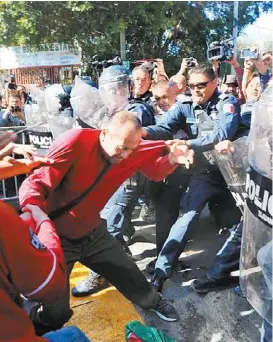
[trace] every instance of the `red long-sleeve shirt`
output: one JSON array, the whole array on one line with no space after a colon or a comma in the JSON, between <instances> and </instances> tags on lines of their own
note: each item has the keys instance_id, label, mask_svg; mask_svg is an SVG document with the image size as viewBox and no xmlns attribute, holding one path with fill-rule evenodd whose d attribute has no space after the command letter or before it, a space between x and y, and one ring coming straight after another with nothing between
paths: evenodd
<instances>
[{"instance_id":1,"label":"red long-sleeve shirt","mask_svg":"<svg viewBox=\"0 0 273 342\"><path fill-rule=\"evenodd\" d=\"M65 289L67 281L63 253L60 245L60 241L55 229L50 221L44 221L41 225L37 238L17 214L14 209L0 200L0 341L14 341L19 342L32 341L30 342L46 341L46 339L36 336L30 319L23 309L18 306L15 301L19 294L23 294L24 296L33 300L48 302L54 302L62 293Z\"/></svg>"},{"instance_id":2,"label":"red long-sleeve shirt","mask_svg":"<svg viewBox=\"0 0 273 342\"><path fill-rule=\"evenodd\" d=\"M55 140L47 156L54 159L55 163L50 166L44 166L34 171L23 183L19 192L20 205L35 204L48 213L67 204L76 198L88 188L94 181L103 168L106 162L102 152L99 140L100 130L84 129L74 129L67 132ZM127 159L118 164L112 164L97 186L74 208L54 221L55 226L59 235L72 239L77 239L87 235L90 231L98 226L100 221L99 214L108 200L121 184L132 175L135 171L139 171L152 180L158 181L163 179L177 167L171 165L167 156L165 142L159 141L142 141L137 150L131 153Z\"/></svg>"}]
</instances>

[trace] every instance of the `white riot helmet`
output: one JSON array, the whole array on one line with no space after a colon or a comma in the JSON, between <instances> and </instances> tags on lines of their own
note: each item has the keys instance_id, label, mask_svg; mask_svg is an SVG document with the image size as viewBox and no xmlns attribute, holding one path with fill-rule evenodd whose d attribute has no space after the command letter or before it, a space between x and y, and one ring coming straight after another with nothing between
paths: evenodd
<instances>
[{"instance_id":1,"label":"white riot helmet","mask_svg":"<svg viewBox=\"0 0 273 342\"><path fill-rule=\"evenodd\" d=\"M122 110L126 108L129 102L131 80L130 73L125 67L119 65L115 65L109 67L104 70L99 79L99 91L101 98L105 105L109 110L112 113Z\"/></svg>"}]
</instances>

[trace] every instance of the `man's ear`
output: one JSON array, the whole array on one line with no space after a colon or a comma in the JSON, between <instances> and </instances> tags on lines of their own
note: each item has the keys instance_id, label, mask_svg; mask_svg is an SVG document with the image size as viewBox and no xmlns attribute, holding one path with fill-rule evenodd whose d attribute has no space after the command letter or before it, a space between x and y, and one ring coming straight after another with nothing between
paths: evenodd
<instances>
[{"instance_id":1,"label":"man's ear","mask_svg":"<svg viewBox=\"0 0 273 342\"><path fill-rule=\"evenodd\" d=\"M107 130L106 129L102 129L101 132L101 140L104 141L107 134Z\"/></svg>"}]
</instances>

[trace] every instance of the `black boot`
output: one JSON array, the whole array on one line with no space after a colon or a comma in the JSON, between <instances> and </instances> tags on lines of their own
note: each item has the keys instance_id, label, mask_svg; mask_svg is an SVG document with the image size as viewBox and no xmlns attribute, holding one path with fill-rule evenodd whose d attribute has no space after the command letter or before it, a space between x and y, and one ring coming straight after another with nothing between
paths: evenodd
<instances>
[{"instance_id":1,"label":"black boot","mask_svg":"<svg viewBox=\"0 0 273 342\"><path fill-rule=\"evenodd\" d=\"M76 286L72 288L72 295L76 297L80 297L90 295L100 291L101 290L106 288L109 287L109 282L104 278L98 274L93 272L90 272L88 276L77 284Z\"/></svg>"},{"instance_id":2,"label":"black boot","mask_svg":"<svg viewBox=\"0 0 273 342\"><path fill-rule=\"evenodd\" d=\"M167 279L167 278L160 276L155 274L152 279L151 282L151 283L157 291L161 293L162 291L162 290L164 283Z\"/></svg>"},{"instance_id":3,"label":"black boot","mask_svg":"<svg viewBox=\"0 0 273 342\"><path fill-rule=\"evenodd\" d=\"M155 266L157 259L157 258L153 260L147 264L145 270L149 275L153 275L155 271Z\"/></svg>"},{"instance_id":4,"label":"black boot","mask_svg":"<svg viewBox=\"0 0 273 342\"><path fill-rule=\"evenodd\" d=\"M206 275L198 279L191 283L191 287L198 293L202 294L206 294L209 292L223 290L228 288L232 288L238 285L239 283L239 278L237 277L228 277L220 279L215 279L217 280L209 279Z\"/></svg>"}]
</instances>

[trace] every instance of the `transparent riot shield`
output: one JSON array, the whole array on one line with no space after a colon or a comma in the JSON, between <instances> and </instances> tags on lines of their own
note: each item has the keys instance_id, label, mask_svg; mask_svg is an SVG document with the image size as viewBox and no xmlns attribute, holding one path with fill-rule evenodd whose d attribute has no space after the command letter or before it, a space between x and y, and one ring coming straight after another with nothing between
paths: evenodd
<instances>
[{"instance_id":1,"label":"transparent riot shield","mask_svg":"<svg viewBox=\"0 0 273 342\"><path fill-rule=\"evenodd\" d=\"M250 166L247 176L246 186L247 194L247 198L245 208L240 267L240 285L246 297L255 310L266 320L272 324L272 216L273 212L272 183L272 110L273 106L272 89L270 85L262 95L259 101L252 117L251 129L249 136L249 142L248 159Z\"/></svg>"},{"instance_id":2,"label":"transparent riot shield","mask_svg":"<svg viewBox=\"0 0 273 342\"><path fill-rule=\"evenodd\" d=\"M247 141L247 137L242 137L233 142L234 152L221 153L215 150L212 151L212 155L224 178L235 200L237 205L243 213L244 208L244 204L246 197L245 184L246 186L246 171L249 166L247 156L248 150Z\"/></svg>"},{"instance_id":3,"label":"transparent riot shield","mask_svg":"<svg viewBox=\"0 0 273 342\"><path fill-rule=\"evenodd\" d=\"M47 120L54 139L65 132L73 128L76 121L75 117L67 116L64 112L60 112L59 110L61 106L60 103L60 96L65 92L61 84L55 84L45 89L45 104L47 111Z\"/></svg>"},{"instance_id":4,"label":"transparent riot shield","mask_svg":"<svg viewBox=\"0 0 273 342\"><path fill-rule=\"evenodd\" d=\"M36 147L39 155L45 155L47 152L53 141L53 137L48 124L47 115L47 111L45 101L45 91L39 87L33 85L30 88L30 92L32 100L32 104L25 104L24 111L26 119L26 123L28 128L28 132L29 142Z\"/></svg>"},{"instance_id":5,"label":"transparent riot shield","mask_svg":"<svg viewBox=\"0 0 273 342\"><path fill-rule=\"evenodd\" d=\"M83 122L90 126L90 127L99 129L105 124L110 116L109 110L104 104L100 96L99 91L97 88L88 85L84 82L78 78L76 78L75 83L72 89L71 94L70 102L74 112L75 116L80 118Z\"/></svg>"}]
</instances>

